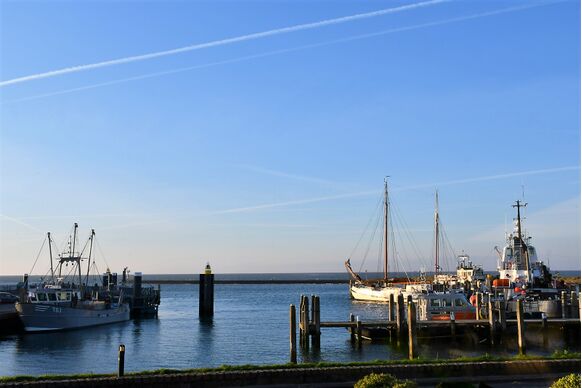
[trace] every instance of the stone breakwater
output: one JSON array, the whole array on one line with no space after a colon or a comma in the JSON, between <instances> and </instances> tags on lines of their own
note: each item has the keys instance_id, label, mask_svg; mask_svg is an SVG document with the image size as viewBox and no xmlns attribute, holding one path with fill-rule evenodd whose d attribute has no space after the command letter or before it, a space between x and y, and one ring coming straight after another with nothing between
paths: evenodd
<instances>
[{"instance_id":1,"label":"stone breakwater","mask_svg":"<svg viewBox=\"0 0 582 388\"><path fill-rule=\"evenodd\" d=\"M224 371L193 373L181 373L161 375L135 375L120 377L106 377L6 383L0 384L4 387L33 387L37 388L68 387L118 387L139 386L140 388L177 386L182 387L216 387L288 385L311 385L324 384L328 386L348 386L369 373L390 373L398 378L415 380L461 378L493 378L503 381L503 377L526 380L546 376L558 377L571 373L579 373L581 366L581 359L567 359L565 360L528 360L504 361L460 362L415 364L356 366L316 367L238 371Z\"/></svg>"}]
</instances>

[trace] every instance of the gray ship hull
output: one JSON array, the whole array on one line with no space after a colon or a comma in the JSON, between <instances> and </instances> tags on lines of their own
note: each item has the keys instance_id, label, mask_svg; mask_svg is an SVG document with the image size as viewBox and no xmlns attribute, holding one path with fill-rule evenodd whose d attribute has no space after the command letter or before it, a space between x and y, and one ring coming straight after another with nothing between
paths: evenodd
<instances>
[{"instance_id":1,"label":"gray ship hull","mask_svg":"<svg viewBox=\"0 0 582 388\"><path fill-rule=\"evenodd\" d=\"M55 305L36 303L16 303L16 309L24 325L25 331L30 332L34 332L51 331L73 329L127 321L130 319L130 312L128 304L123 304L117 308L96 310L81 308L64 307Z\"/></svg>"}]
</instances>

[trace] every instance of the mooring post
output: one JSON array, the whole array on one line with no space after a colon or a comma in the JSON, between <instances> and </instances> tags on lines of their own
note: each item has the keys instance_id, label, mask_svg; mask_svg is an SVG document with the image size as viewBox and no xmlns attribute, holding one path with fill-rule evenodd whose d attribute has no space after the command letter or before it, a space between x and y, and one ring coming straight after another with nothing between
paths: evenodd
<instances>
[{"instance_id":1,"label":"mooring post","mask_svg":"<svg viewBox=\"0 0 582 388\"><path fill-rule=\"evenodd\" d=\"M501 327L502 330L505 331L507 327L506 318L506 310L505 299L503 299L499 301L499 320Z\"/></svg>"},{"instance_id":2,"label":"mooring post","mask_svg":"<svg viewBox=\"0 0 582 388\"><path fill-rule=\"evenodd\" d=\"M518 336L518 344L519 354L521 355L525 354L526 348L524 332L525 331L524 322L523 304L523 300L519 299L517 301L517 314Z\"/></svg>"},{"instance_id":3,"label":"mooring post","mask_svg":"<svg viewBox=\"0 0 582 388\"><path fill-rule=\"evenodd\" d=\"M480 292L476 292L475 294L476 298L476 306L475 304L476 310L476 315L475 319L478 320L480 319L480 309L481 307L480 302L480 298L481 294Z\"/></svg>"},{"instance_id":4,"label":"mooring post","mask_svg":"<svg viewBox=\"0 0 582 388\"><path fill-rule=\"evenodd\" d=\"M308 296L304 296L304 308L302 312L303 329L304 335L303 339L304 343L303 345L307 350L309 347L310 325L309 316L309 298Z\"/></svg>"},{"instance_id":5,"label":"mooring post","mask_svg":"<svg viewBox=\"0 0 582 388\"><path fill-rule=\"evenodd\" d=\"M125 349L125 345L120 343L119 347L118 358L118 377L120 377L124 376L124 367Z\"/></svg>"},{"instance_id":6,"label":"mooring post","mask_svg":"<svg viewBox=\"0 0 582 388\"><path fill-rule=\"evenodd\" d=\"M570 316L571 318L575 318L579 317L578 315L579 309L578 304L578 300L577 296L576 291L571 291L570 300L570 305L571 303L570 310Z\"/></svg>"},{"instance_id":7,"label":"mooring post","mask_svg":"<svg viewBox=\"0 0 582 388\"><path fill-rule=\"evenodd\" d=\"M207 263L204 273L199 275L199 316L204 317L209 317L213 316L214 308L214 275L211 270L209 263Z\"/></svg>"},{"instance_id":8,"label":"mooring post","mask_svg":"<svg viewBox=\"0 0 582 388\"><path fill-rule=\"evenodd\" d=\"M349 317L351 325L349 330L350 332L350 339L352 344L356 343L355 342L355 328L353 325L355 322L355 317L353 313L352 314L351 312Z\"/></svg>"},{"instance_id":9,"label":"mooring post","mask_svg":"<svg viewBox=\"0 0 582 388\"><path fill-rule=\"evenodd\" d=\"M394 317L394 295L392 294L389 295L388 308L388 321L393 321Z\"/></svg>"},{"instance_id":10,"label":"mooring post","mask_svg":"<svg viewBox=\"0 0 582 388\"><path fill-rule=\"evenodd\" d=\"M320 334L321 336L320 327L320 296L315 296L312 301L313 303L313 317L312 315L313 323L312 344L317 350L320 346Z\"/></svg>"},{"instance_id":11,"label":"mooring post","mask_svg":"<svg viewBox=\"0 0 582 388\"><path fill-rule=\"evenodd\" d=\"M290 307L290 362L296 365L297 361L297 352L296 329L296 310L295 305L291 304Z\"/></svg>"},{"instance_id":12,"label":"mooring post","mask_svg":"<svg viewBox=\"0 0 582 388\"><path fill-rule=\"evenodd\" d=\"M451 336L453 337L453 341L455 339L456 335L456 319L455 314L456 313L452 312L450 314L450 324Z\"/></svg>"},{"instance_id":13,"label":"mooring post","mask_svg":"<svg viewBox=\"0 0 582 388\"><path fill-rule=\"evenodd\" d=\"M568 309L566 297L566 291L562 291L561 294L561 304L562 314L562 318L567 318L567 311Z\"/></svg>"},{"instance_id":14,"label":"mooring post","mask_svg":"<svg viewBox=\"0 0 582 388\"><path fill-rule=\"evenodd\" d=\"M495 326L495 317L493 305L492 295L488 293L488 304L487 302L488 310L488 317L490 336L490 340L492 344L494 342Z\"/></svg>"},{"instance_id":15,"label":"mooring post","mask_svg":"<svg viewBox=\"0 0 582 388\"><path fill-rule=\"evenodd\" d=\"M415 351L416 353L416 311L414 303L411 300L408 304L408 339L409 355L409 359L413 360L416 356Z\"/></svg>"},{"instance_id":16,"label":"mooring post","mask_svg":"<svg viewBox=\"0 0 582 388\"><path fill-rule=\"evenodd\" d=\"M401 338L403 333L404 327L403 323L404 313L404 298L402 294L397 295L396 316L396 321L397 327L398 337Z\"/></svg>"},{"instance_id":17,"label":"mooring post","mask_svg":"<svg viewBox=\"0 0 582 388\"><path fill-rule=\"evenodd\" d=\"M361 346L362 340L362 323L359 317L359 315L356 320L356 328L357 342L359 347Z\"/></svg>"},{"instance_id":18,"label":"mooring post","mask_svg":"<svg viewBox=\"0 0 582 388\"><path fill-rule=\"evenodd\" d=\"M304 310L305 312L305 295L301 295L301 297L299 300L299 347L300 345L302 349L305 344L305 322L303 322L303 318L305 317Z\"/></svg>"}]
</instances>

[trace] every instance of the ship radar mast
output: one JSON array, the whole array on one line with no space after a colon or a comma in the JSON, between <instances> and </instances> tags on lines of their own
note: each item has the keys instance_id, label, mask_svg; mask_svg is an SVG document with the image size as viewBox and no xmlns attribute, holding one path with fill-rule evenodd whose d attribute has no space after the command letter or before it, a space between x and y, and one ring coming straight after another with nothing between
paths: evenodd
<instances>
[{"instance_id":1,"label":"ship radar mast","mask_svg":"<svg viewBox=\"0 0 582 388\"><path fill-rule=\"evenodd\" d=\"M517 199L516 204L512 205L512 207L517 208L517 234L518 234L517 238L520 243L521 251L520 253L523 253L523 257L525 258L525 268L527 275L527 281L531 280L530 279L530 268L528 247L522 234L521 219L520 210L523 206L524 209L527 205L527 203L523 203Z\"/></svg>"}]
</instances>

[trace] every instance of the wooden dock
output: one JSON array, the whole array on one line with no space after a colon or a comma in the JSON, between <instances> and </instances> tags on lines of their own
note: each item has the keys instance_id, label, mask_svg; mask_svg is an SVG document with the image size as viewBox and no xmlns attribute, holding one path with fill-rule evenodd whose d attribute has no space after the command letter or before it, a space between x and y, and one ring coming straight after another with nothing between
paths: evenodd
<instances>
[{"instance_id":1,"label":"wooden dock","mask_svg":"<svg viewBox=\"0 0 582 388\"><path fill-rule=\"evenodd\" d=\"M351 314L347 321L320 321L320 297L314 295L310 297L302 295L300 300L299 311L299 342L302 349L308 349L310 345L319 350L322 329L335 328L343 328L348 330L352 343L360 345L363 340L374 339L375 336L408 342L409 354L410 359L416 358L417 338L420 334L426 338L447 336L453 338L468 331L484 336L493 344L501 335L509 333L517 336L518 350L519 354L525 354L526 350L525 334L526 328L539 327L543 329L554 327L566 330L572 329L579 334L580 328L580 308L578 295L570 299L570 303L565 308L561 318L524 318L523 301L517 300L516 319L507 319L504 303L495 302L489 299L485 306L486 314L484 318L479 315L481 319L455 320L453 315L449 320L417 320L415 303L410 299L405 302L401 294L395 302L391 299L387 306L389 319L363 321ZM290 340L291 362L296 363L297 348L296 333L297 320L295 305L290 305Z\"/></svg>"}]
</instances>

